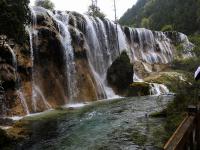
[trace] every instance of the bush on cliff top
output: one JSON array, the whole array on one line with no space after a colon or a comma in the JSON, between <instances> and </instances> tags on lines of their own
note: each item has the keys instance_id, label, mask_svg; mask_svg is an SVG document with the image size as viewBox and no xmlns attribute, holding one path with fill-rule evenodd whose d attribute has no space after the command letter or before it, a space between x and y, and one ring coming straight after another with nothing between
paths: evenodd
<instances>
[{"instance_id":1,"label":"bush on cliff top","mask_svg":"<svg viewBox=\"0 0 200 150\"><path fill-rule=\"evenodd\" d=\"M53 4L50 0L36 0L35 2L35 6L40 6L50 10L54 10L55 4L54 6L54 2Z\"/></svg>"}]
</instances>

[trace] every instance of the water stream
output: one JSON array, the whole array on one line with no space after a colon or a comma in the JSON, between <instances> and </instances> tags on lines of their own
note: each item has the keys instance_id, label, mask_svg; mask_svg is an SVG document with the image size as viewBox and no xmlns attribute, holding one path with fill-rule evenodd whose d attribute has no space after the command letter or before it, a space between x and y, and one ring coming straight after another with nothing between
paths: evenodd
<instances>
[{"instance_id":1,"label":"water stream","mask_svg":"<svg viewBox=\"0 0 200 150\"><path fill-rule=\"evenodd\" d=\"M83 105L79 105L79 108L71 108L60 110L56 110L38 115L26 118L30 124L28 125L31 129L32 133L30 138L23 142L22 142L20 147L29 150L92 150L126 150L149 149L158 149L163 144L162 135L159 135L159 139L155 138L156 132L156 128L162 128L164 120L156 118L149 118L148 116L153 112L161 110L165 107L167 103L174 98L171 96L162 96L158 97L155 96L151 97L143 97L109 100L97 102L81 107Z\"/></svg>"}]
</instances>

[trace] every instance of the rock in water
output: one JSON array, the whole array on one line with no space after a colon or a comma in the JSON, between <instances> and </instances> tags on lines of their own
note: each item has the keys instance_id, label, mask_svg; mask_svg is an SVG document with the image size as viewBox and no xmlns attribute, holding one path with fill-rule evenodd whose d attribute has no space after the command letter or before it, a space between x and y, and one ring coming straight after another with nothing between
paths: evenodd
<instances>
[{"instance_id":1,"label":"rock in water","mask_svg":"<svg viewBox=\"0 0 200 150\"><path fill-rule=\"evenodd\" d=\"M133 81L133 66L130 62L130 60L126 52L122 52L119 58L118 58L114 61L110 67L107 72L107 78L109 85L111 85L116 91L120 93L120 90L125 90Z\"/></svg>"}]
</instances>

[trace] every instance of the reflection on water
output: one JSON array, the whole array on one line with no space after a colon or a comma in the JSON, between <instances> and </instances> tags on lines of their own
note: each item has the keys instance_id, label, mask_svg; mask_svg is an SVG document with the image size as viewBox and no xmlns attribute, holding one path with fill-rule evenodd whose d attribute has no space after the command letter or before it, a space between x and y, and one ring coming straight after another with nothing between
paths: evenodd
<instances>
[{"instance_id":1,"label":"reflection on water","mask_svg":"<svg viewBox=\"0 0 200 150\"><path fill-rule=\"evenodd\" d=\"M164 123L164 119L153 118L149 118L148 115L153 112L158 111L164 108L169 101L174 98L171 96L160 96L158 97L154 96L149 97L142 97L123 99L105 101L99 102L79 108L69 108L66 110L61 110L51 111L54 115L49 114L47 113L45 118L45 114L36 117L30 118L31 122L31 128L33 132L29 140L23 142L21 148L28 150L119 150L125 150L144 149L142 148L151 149L157 149L155 145L159 145L159 139L157 139L155 132L156 128L162 128L162 124Z\"/></svg>"}]
</instances>

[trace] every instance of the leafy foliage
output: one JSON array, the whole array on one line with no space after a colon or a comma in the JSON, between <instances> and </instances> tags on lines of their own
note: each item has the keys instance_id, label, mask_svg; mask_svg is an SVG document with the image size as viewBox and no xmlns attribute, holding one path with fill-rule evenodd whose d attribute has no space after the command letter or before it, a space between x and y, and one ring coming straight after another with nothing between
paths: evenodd
<instances>
[{"instance_id":1,"label":"leafy foliage","mask_svg":"<svg viewBox=\"0 0 200 150\"><path fill-rule=\"evenodd\" d=\"M38 6L43 7L50 10L54 10L55 4L54 6L54 2L53 4L50 0L36 0L35 2L35 6Z\"/></svg>"},{"instance_id":2,"label":"leafy foliage","mask_svg":"<svg viewBox=\"0 0 200 150\"><path fill-rule=\"evenodd\" d=\"M137 27L141 27L143 22L144 18L148 18L149 20L149 28L155 30L161 30L165 25L169 25L173 27L173 29L187 34L192 34L198 31L199 31L200 15L200 0L138 0L138 2L121 17L120 22L123 25L125 25Z\"/></svg>"},{"instance_id":3,"label":"leafy foliage","mask_svg":"<svg viewBox=\"0 0 200 150\"><path fill-rule=\"evenodd\" d=\"M102 18L105 18L105 14L102 12L101 12L100 8L94 5L90 5L88 8L88 11L86 13L91 16Z\"/></svg>"},{"instance_id":4,"label":"leafy foliage","mask_svg":"<svg viewBox=\"0 0 200 150\"><path fill-rule=\"evenodd\" d=\"M164 25L161 30L161 31L165 32L166 31L173 31L174 30L172 25Z\"/></svg>"},{"instance_id":5,"label":"leafy foliage","mask_svg":"<svg viewBox=\"0 0 200 150\"><path fill-rule=\"evenodd\" d=\"M29 0L1 0L0 3L0 11L1 9L0 18L0 34L4 34L11 38L15 39L16 42L21 43L23 42L26 36L25 35L25 25L29 23L30 21L29 16L29 7L28 9Z\"/></svg>"},{"instance_id":6,"label":"leafy foliage","mask_svg":"<svg viewBox=\"0 0 200 150\"><path fill-rule=\"evenodd\" d=\"M189 39L195 46L194 50L193 50L197 57L200 57L200 35L192 35L194 36L190 36Z\"/></svg>"}]
</instances>

